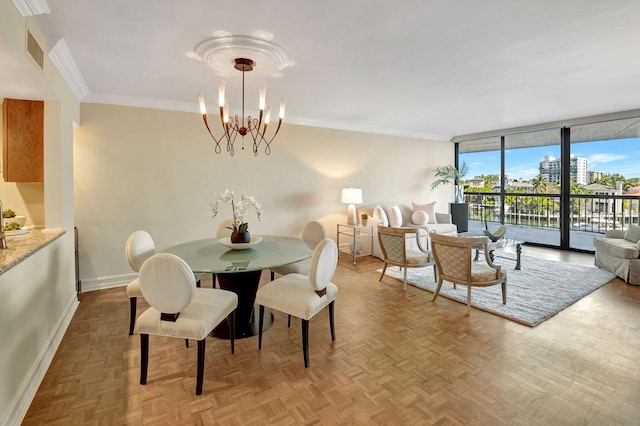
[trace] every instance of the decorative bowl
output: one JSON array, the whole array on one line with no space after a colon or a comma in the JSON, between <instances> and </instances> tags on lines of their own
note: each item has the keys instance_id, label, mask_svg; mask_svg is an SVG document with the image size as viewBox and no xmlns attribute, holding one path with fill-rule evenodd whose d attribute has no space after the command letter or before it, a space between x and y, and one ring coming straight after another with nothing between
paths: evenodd
<instances>
[{"instance_id":1,"label":"decorative bowl","mask_svg":"<svg viewBox=\"0 0 640 426\"><path fill-rule=\"evenodd\" d=\"M224 237L219 239L218 242L223 245L233 250L242 250L250 248L262 241L262 237L258 236L253 236L252 234L250 243L232 243L229 237Z\"/></svg>"},{"instance_id":2,"label":"decorative bowl","mask_svg":"<svg viewBox=\"0 0 640 426\"><path fill-rule=\"evenodd\" d=\"M16 217L8 218L3 218L4 223L6 224L10 222L16 222L20 227L24 226L24 225L26 221L26 216L14 216Z\"/></svg>"}]
</instances>

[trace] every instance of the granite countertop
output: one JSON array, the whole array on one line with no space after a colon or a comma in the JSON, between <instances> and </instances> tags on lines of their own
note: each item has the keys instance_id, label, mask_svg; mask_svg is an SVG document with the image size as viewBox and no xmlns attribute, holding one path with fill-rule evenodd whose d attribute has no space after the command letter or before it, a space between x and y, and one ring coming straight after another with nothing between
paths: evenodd
<instances>
[{"instance_id":1,"label":"granite countertop","mask_svg":"<svg viewBox=\"0 0 640 426\"><path fill-rule=\"evenodd\" d=\"M44 247L48 245L66 233L66 231L58 229L56 230L48 230L38 228L34 229L29 229L26 234L11 236L6 236L7 249L0 249L0 275L4 273Z\"/></svg>"}]
</instances>

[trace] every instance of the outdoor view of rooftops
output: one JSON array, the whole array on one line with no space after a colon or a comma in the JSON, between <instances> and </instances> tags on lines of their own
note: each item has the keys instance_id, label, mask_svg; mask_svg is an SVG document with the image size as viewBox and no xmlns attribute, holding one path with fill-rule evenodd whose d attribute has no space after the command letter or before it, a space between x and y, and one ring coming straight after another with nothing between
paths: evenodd
<instances>
[{"instance_id":1,"label":"outdoor view of rooftops","mask_svg":"<svg viewBox=\"0 0 640 426\"><path fill-rule=\"evenodd\" d=\"M542 146L509 148L505 145L505 164L504 201L500 196L502 188L500 150L460 153L458 163L466 165L466 172L460 183L464 186L465 201L469 203L470 230L480 230L486 226L503 221L509 230L510 238L552 246L560 245L561 166L560 143ZM570 202L569 206L570 248L593 251L592 238L611 229L626 229L631 224L639 224L640 193L640 138L619 139L572 143L570 161ZM501 219L502 208L505 215Z\"/></svg>"}]
</instances>

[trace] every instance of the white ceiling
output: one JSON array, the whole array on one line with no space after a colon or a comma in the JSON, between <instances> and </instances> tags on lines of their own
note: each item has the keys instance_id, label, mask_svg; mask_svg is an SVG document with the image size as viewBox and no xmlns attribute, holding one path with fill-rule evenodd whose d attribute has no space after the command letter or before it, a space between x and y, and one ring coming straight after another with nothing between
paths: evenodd
<instances>
[{"instance_id":1,"label":"white ceiling","mask_svg":"<svg viewBox=\"0 0 640 426\"><path fill-rule=\"evenodd\" d=\"M288 99L286 122L447 140L454 136L635 109L640 108L640 1L636 0L334 0L312 1L280 0L259 1L165 0L47 0L51 13L36 17L47 39L47 52L63 37L89 90L84 102L99 102L198 111L197 92L204 89L212 106L219 76L204 64L186 56L197 44L218 30L248 36L259 30L273 33L273 41L285 49L295 64L282 72L280 76L260 80L267 83L267 101L277 109L280 96ZM253 110L257 95L257 80L247 82L247 107ZM227 93L240 92L239 76L227 79Z\"/></svg>"}]
</instances>

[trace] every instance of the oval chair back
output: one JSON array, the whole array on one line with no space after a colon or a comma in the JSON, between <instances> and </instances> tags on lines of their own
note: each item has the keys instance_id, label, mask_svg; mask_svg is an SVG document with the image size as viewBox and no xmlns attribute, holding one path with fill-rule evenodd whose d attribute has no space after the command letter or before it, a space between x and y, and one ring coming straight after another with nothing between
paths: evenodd
<instances>
[{"instance_id":1,"label":"oval chair back","mask_svg":"<svg viewBox=\"0 0 640 426\"><path fill-rule=\"evenodd\" d=\"M141 267L145 260L146 260L154 254L156 249L153 239L149 233L143 230L139 230L132 233L127 240L125 250L127 259L130 266L135 272L139 272Z\"/></svg>"},{"instance_id":2,"label":"oval chair back","mask_svg":"<svg viewBox=\"0 0 640 426\"><path fill-rule=\"evenodd\" d=\"M195 294L196 284L195 276L185 261L177 256L169 253L159 253L150 257L142 266L139 279L142 292L148 303L164 314L177 314L190 304Z\"/></svg>"},{"instance_id":3,"label":"oval chair back","mask_svg":"<svg viewBox=\"0 0 640 426\"><path fill-rule=\"evenodd\" d=\"M330 239L324 239L318 244L314 250L311 261L309 273L309 282L316 292L324 290L331 280L335 272L337 266L338 252L336 243Z\"/></svg>"},{"instance_id":4,"label":"oval chair back","mask_svg":"<svg viewBox=\"0 0 640 426\"><path fill-rule=\"evenodd\" d=\"M309 221L305 226L302 234L302 238L305 242L309 248L314 249L320 242L328 237L326 230L323 224L317 221Z\"/></svg>"}]
</instances>

